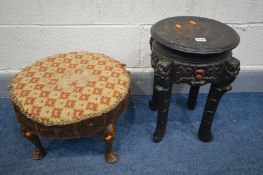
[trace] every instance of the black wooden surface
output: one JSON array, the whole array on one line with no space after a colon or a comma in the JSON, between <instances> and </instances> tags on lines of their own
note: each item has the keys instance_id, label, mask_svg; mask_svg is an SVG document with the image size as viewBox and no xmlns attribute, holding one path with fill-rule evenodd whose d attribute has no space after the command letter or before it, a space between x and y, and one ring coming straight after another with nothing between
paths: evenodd
<instances>
[{"instance_id":1,"label":"black wooden surface","mask_svg":"<svg viewBox=\"0 0 263 175\"><path fill-rule=\"evenodd\" d=\"M199 17L189 16L180 16L164 19L154 24L151 29L151 34L154 40L162 44L167 47L175 50L189 53L206 54L212 54L225 52L230 50L236 47L239 43L240 39L237 33L230 27L220 22L211 19Z\"/></svg>"}]
</instances>

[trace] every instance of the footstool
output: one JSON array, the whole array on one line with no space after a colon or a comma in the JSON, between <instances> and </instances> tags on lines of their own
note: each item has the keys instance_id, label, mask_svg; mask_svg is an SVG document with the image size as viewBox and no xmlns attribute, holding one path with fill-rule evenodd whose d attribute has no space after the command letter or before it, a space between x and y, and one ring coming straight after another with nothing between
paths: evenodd
<instances>
[{"instance_id":1,"label":"footstool","mask_svg":"<svg viewBox=\"0 0 263 175\"><path fill-rule=\"evenodd\" d=\"M230 27L220 22L210 19L200 17L186 16L181 16L164 19L154 24L151 29L151 37L150 41L151 51L151 62L154 69L154 77L153 94L152 99L149 103L150 109L158 111L157 123L153 138L154 142L160 142L165 133L166 126L172 89L173 84L185 83L191 86L187 104L190 109L194 109L197 103L197 97L200 86L211 83L211 85L198 134L200 140L207 142L212 139L212 134L211 129L214 116L220 100L224 93L232 89L231 84L235 79L240 69L240 62L232 56L232 51L239 43L240 39L238 34Z\"/></svg>"},{"instance_id":2,"label":"footstool","mask_svg":"<svg viewBox=\"0 0 263 175\"><path fill-rule=\"evenodd\" d=\"M23 136L32 142L36 146L32 157L37 160L45 157L45 151L41 144L39 137L59 139L67 139L85 137L91 136L96 134L102 136L106 143L106 149L105 158L108 163L115 163L118 159L118 155L114 152L112 148L116 130L116 120L127 107L130 87L130 74L125 69L124 65L106 55L86 52L70 52L52 56L42 59L27 67L17 74L10 84L10 94L18 122L20 123Z\"/></svg>"}]
</instances>

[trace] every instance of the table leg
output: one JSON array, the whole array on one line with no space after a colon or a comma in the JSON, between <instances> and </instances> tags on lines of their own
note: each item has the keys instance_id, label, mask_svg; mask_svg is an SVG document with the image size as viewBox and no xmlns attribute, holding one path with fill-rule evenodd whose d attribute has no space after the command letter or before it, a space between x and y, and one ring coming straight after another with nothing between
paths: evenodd
<instances>
[{"instance_id":1,"label":"table leg","mask_svg":"<svg viewBox=\"0 0 263 175\"><path fill-rule=\"evenodd\" d=\"M212 124L216 110L220 100L224 93L231 90L232 89L231 85L219 86L220 85L211 84L210 90L208 95L206 104L201 122L198 133L200 141L208 142L211 141L213 137L212 134L211 130Z\"/></svg>"},{"instance_id":2,"label":"table leg","mask_svg":"<svg viewBox=\"0 0 263 175\"><path fill-rule=\"evenodd\" d=\"M162 139L165 133L167 121L169 107L171 95L172 87L172 75L171 77L173 70L173 61L167 58L160 58L156 55L153 52L151 58L152 64L153 69L154 67L154 92L153 99L155 109L159 109L158 110L157 122L155 131L153 135L153 141L156 142L160 142Z\"/></svg>"},{"instance_id":3,"label":"table leg","mask_svg":"<svg viewBox=\"0 0 263 175\"><path fill-rule=\"evenodd\" d=\"M152 111L156 111L158 106L157 99L158 101L158 92L155 87L156 87L157 83L157 78L158 77L154 76L153 91L153 93L151 101L149 101L149 107Z\"/></svg>"},{"instance_id":4,"label":"table leg","mask_svg":"<svg viewBox=\"0 0 263 175\"><path fill-rule=\"evenodd\" d=\"M35 160L39 160L43 158L46 154L44 149L43 148L38 136L29 131L24 130L26 129L21 129L21 131L24 137L34 144L36 148L35 149L33 152L32 157Z\"/></svg>"},{"instance_id":5,"label":"table leg","mask_svg":"<svg viewBox=\"0 0 263 175\"><path fill-rule=\"evenodd\" d=\"M158 91L159 96L158 109L158 114L156 127L155 131L153 135L153 138L154 142L160 142L162 139L165 133L167 121L169 108L171 95L172 88L172 84L165 88L159 87L160 88ZM158 88L158 86L156 87Z\"/></svg>"},{"instance_id":6,"label":"table leg","mask_svg":"<svg viewBox=\"0 0 263 175\"><path fill-rule=\"evenodd\" d=\"M118 160L118 155L117 153L113 151L113 142L115 137L116 131L116 123L115 121L113 122L104 130L102 134L106 144L105 154L105 158L107 162L108 163L112 164L117 162Z\"/></svg>"},{"instance_id":7,"label":"table leg","mask_svg":"<svg viewBox=\"0 0 263 175\"><path fill-rule=\"evenodd\" d=\"M200 86L192 86L191 85L190 90L187 103L188 108L192 110L194 109L197 103L197 99Z\"/></svg>"}]
</instances>

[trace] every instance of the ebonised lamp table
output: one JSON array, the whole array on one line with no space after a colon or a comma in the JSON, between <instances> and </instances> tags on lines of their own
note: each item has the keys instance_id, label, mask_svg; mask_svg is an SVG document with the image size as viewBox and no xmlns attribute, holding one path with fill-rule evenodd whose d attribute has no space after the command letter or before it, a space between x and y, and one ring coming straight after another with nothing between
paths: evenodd
<instances>
[{"instance_id":1,"label":"ebonised lamp table","mask_svg":"<svg viewBox=\"0 0 263 175\"><path fill-rule=\"evenodd\" d=\"M151 51L151 63L154 70L154 81L152 98L149 104L150 109L154 111L158 110L157 125L153 135L153 139L156 143L161 141L165 133L166 126L172 89L173 84L185 83L191 85L187 103L188 108L194 109L196 105L200 86L211 83L211 85L198 133L200 141L209 142L213 137L211 131L212 122L219 102L224 93L232 89L231 84L235 79L240 69L240 61L232 56L232 50L239 44L240 40L239 35L230 27L220 22L210 19L200 17L186 16L180 16L164 19L154 24L151 29L151 37L150 41Z\"/></svg>"}]
</instances>

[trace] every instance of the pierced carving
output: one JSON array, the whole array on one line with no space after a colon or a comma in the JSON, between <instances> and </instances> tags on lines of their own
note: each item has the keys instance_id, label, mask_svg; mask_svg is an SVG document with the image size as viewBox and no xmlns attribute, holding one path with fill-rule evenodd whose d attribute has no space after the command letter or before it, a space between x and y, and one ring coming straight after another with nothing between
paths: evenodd
<instances>
[{"instance_id":1,"label":"pierced carving","mask_svg":"<svg viewBox=\"0 0 263 175\"><path fill-rule=\"evenodd\" d=\"M240 63L236 58L231 57L225 60L213 63L207 64L200 64L202 65L196 64L184 63L179 61L175 61L169 58L163 56L159 56L153 49L151 56L151 62L154 69L155 75L164 79L169 76L170 76L172 83L185 83L196 86L200 86L205 84L210 83L220 84L225 82L230 83L234 80L239 72L240 68L239 69ZM202 70L204 73L197 75L197 70Z\"/></svg>"},{"instance_id":2,"label":"pierced carving","mask_svg":"<svg viewBox=\"0 0 263 175\"><path fill-rule=\"evenodd\" d=\"M154 70L155 75L156 75L162 78L163 79L162 77L164 77L168 76L171 72L173 66L172 62L173 64L172 60L165 58L159 58Z\"/></svg>"},{"instance_id":3,"label":"pierced carving","mask_svg":"<svg viewBox=\"0 0 263 175\"><path fill-rule=\"evenodd\" d=\"M226 64L225 65L225 72L224 76L223 80L224 78L224 83L219 83L222 84L229 84L233 82L238 74L240 70L240 61L233 57L231 59L227 60Z\"/></svg>"},{"instance_id":4,"label":"pierced carving","mask_svg":"<svg viewBox=\"0 0 263 175\"><path fill-rule=\"evenodd\" d=\"M171 74L173 67L173 62L172 60L165 57L161 57L156 54L154 53L156 52L152 52L152 65L154 69L154 75L156 79L155 89L158 91L162 91L170 87L171 83Z\"/></svg>"},{"instance_id":5,"label":"pierced carving","mask_svg":"<svg viewBox=\"0 0 263 175\"><path fill-rule=\"evenodd\" d=\"M154 69L156 67L159 57L155 52L151 52L151 65Z\"/></svg>"}]
</instances>

